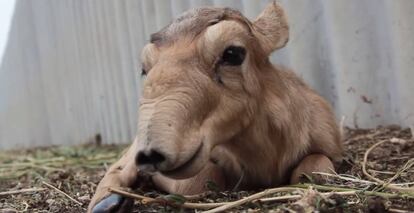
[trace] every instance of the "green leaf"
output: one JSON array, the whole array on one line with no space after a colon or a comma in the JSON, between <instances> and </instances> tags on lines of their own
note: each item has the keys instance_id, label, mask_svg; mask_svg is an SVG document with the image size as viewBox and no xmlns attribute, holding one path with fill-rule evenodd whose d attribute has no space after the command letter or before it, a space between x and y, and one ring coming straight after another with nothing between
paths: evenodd
<instances>
[{"instance_id":1,"label":"green leaf","mask_svg":"<svg viewBox=\"0 0 414 213\"><path fill-rule=\"evenodd\" d=\"M205 188L206 188L211 191L218 192L216 191L220 191L220 190L219 186L213 181L210 180L206 181L205 186Z\"/></svg>"},{"instance_id":2,"label":"green leaf","mask_svg":"<svg viewBox=\"0 0 414 213\"><path fill-rule=\"evenodd\" d=\"M186 198L184 196L176 194L169 194L167 195L166 195L159 197L163 200L164 200L169 203L176 205L181 205L185 203L186 202Z\"/></svg>"}]
</instances>

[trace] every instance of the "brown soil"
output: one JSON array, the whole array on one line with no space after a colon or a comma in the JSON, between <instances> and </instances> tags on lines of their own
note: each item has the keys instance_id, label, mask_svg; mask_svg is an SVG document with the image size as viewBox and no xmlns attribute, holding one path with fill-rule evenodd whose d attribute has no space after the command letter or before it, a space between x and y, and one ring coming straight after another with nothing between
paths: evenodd
<instances>
[{"instance_id":1,"label":"brown soil","mask_svg":"<svg viewBox=\"0 0 414 213\"><path fill-rule=\"evenodd\" d=\"M386 181L400 171L399 176L391 183L410 183L401 187L414 186L414 165L410 165L401 173L401 169L409 160L414 158L414 140L409 129L402 129L396 126L366 130L360 129L346 129L346 136L344 140L346 149L344 162L338 166L338 173L343 177L348 177L352 180L343 180L337 177L327 177L323 175L316 175L307 178L311 185L322 184L329 187L338 187L361 190L397 194L397 198L388 199L378 196L368 196L360 193L356 196L343 196L339 195L323 196L319 193L326 190L308 190L305 194L293 191L289 194L300 194L303 198L299 201L257 202L245 204L230 210L239 211L260 212L264 211L281 212L309 212L313 211L330 212L414 212L414 199L409 197L414 195L386 189L381 185L369 183L363 181L371 181L362 173L361 166L364 154L369 147L382 140L387 140L387 142L373 149L369 156L367 167L369 173L382 180ZM108 146L86 145L74 147L57 147L0 153L0 212L84 212L97 184L102 177L108 165L116 160L126 146ZM200 199L199 202L220 202L237 200L255 192L238 191L240 192L214 192ZM136 202L134 212L157 212L174 211L195 212L195 210L184 209L158 204L144 205ZM139 190L135 192L151 197L157 197L166 195L157 191L145 190ZM47 186L43 182L53 185L81 203L81 206L76 203L56 190ZM30 188L45 188L41 191L10 194L11 191ZM283 196L288 193L278 193Z\"/></svg>"}]
</instances>

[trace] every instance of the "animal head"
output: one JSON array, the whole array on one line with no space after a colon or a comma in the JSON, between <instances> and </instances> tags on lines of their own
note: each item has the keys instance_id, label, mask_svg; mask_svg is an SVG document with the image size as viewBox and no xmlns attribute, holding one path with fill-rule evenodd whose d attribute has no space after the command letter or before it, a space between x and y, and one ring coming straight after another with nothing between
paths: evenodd
<instances>
[{"instance_id":1,"label":"animal head","mask_svg":"<svg viewBox=\"0 0 414 213\"><path fill-rule=\"evenodd\" d=\"M225 143L239 134L251 124L260 108L262 101L263 84L266 66L270 66L268 55L275 50L283 47L287 42L289 37L287 20L281 7L276 3L271 3L265 9L253 22L249 20L237 11L226 8L201 8L188 11L160 31L151 36L151 43L147 44L142 51L143 73L146 77L143 88L143 93L140 101L137 143L138 147L136 161L139 169L145 171L159 171L165 175L177 178L185 178L193 176L200 171L209 159L210 153L215 146Z\"/></svg>"}]
</instances>

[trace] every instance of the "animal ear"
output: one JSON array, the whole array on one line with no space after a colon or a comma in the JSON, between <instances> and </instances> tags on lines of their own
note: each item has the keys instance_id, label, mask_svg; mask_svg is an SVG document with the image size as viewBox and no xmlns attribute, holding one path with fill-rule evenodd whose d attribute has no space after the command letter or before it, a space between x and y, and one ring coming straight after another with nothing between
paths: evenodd
<instances>
[{"instance_id":1,"label":"animal ear","mask_svg":"<svg viewBox=\"0 0 414 213\"><path fill-rule=\"evenodd\" d=\"M268 55L275 50L279 49L285 46L289 39L289 28L286 16L282 7L274 1L269 4L266 7L253 23L253 28L254 26L256 36L259 40L263 48Z\"/></svg>"}]
</instances>

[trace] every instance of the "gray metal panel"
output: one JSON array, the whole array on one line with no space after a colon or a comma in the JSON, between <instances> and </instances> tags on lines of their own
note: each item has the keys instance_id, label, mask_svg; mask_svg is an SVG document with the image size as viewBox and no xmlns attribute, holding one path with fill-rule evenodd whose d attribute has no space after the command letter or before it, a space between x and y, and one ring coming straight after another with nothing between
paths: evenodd
<instances>
[{"instance_id":1,"label":"gray metal panel","mask_svg":"<svg viewBox=\"0 0 414 213\"><path fill-rule=\"evenodd\" d=\"M137 105L140 92L140 51L148 40L150 34L160 29L178 15L189 8L214 5L237 8L253 20L269 1L243 0L178 0L174 1L158 0L101 0L62 0L58 1L48 0L27 1L17 0L9 40L0 69L0 149L39 146L55 144L73 144L87 142L100 133L105 143L129 143L136 133ZM292 68L314 88L332 103L338 118L346 116L346 124L351 126L368 127L393 123L414 127L414 70L414 40L412 36L414 32L414 0L335 0L280 0L287 12L291 28L291 37L287 47L273 54L271 60Z\"/></svg>"}]
</instances>

